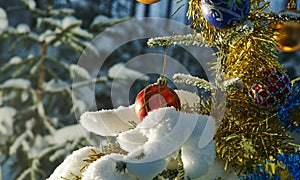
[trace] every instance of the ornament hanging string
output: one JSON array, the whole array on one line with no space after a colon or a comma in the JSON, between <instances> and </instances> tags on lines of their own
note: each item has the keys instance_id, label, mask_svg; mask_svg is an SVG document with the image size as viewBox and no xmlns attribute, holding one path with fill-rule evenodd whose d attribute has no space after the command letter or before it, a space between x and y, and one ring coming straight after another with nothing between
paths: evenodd
<instances>
[{"instance_id":1,"label":"ornament hanging string","mask_svg":"<svg viewBox=\"0 0 300 180\"><path fill-rule=\"evenodd\" d=\"M166 67L168 51L168 44L166 47L164 56L162 72L160 76L157 80L157 82L144 88L144 89L140 91L136 97L135 104L135 109L134 109L138 118L142 121L147 116L149 112L154 110L157 109L165 107L173 107L177 109L175 110L179 110L181 109L180 100L178 96L175 91L167 86L167 79L164 75Z\"/></svg>"},{"instance_id":2,"label":"ornament hanging string","mask_svg":"<svg viewBox=\"0 0 300 180\"><path fill-rule=\"evenodd\" d=\"M164 77L165 70L167 61L167 57L169 46L167 45L165 49L164 59L163 62L163 66L162 70L161 77Z\"/></svg>"},{"instance_id":3,"label":"ornament hanging string","mask_svg":"<svg viewBox=\"0 0 300 180\"><path fill-rule=\"evenodd\" d=\"M167 85L167 80L165 76L164 77L166 66L167 60L167 56L169 47L167 44L165 51L163 63L163 66L162 71L160 76L157 80L157 84L165 86Z\"/></svg>"}]
</instances>

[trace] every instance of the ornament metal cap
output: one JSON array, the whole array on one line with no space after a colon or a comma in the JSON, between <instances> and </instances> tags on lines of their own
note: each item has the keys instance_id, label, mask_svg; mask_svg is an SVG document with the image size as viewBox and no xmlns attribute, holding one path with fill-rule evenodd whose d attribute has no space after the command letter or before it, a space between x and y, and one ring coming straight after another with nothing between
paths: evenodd
<instances>
[{"instance_id":1,"label":"ornament metal cap","mask_svg":"<svg viewBox=\"0 0 300 180\"><path fill-rule=\"evenodd\" d=\"M160 76L157 80L157 84L156 82L157 85L166 86L167 84L167 78L164 76Z\"/></svg>"}]
</instances>

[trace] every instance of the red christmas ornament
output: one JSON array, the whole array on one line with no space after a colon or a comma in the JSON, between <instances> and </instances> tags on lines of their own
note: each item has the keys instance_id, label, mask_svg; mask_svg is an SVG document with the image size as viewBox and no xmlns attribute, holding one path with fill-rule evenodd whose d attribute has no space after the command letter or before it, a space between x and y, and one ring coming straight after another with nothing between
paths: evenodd
<instances>
[{"instance_id":1,"label":"red christmas ornament","mask_svg":"<svg viewBox=\"0 0 300 180\"><path fill-rule=\"evenodd\" d=\"M135 103L135 111L140 120L142 121L147 115L150 111L164 107L169 107L173 106L174 107L178 110L180 110L180 101L178 96L173 89L170 88L166 86L167 82L166 78L164 77L160 77L157 81L157 83L148 86L139 92L139 93L136 98Z\"/></svg>"},{"instance_id":2,"label":"red christmas ornament","mask_svg":"<svg viewBox=\"0 0 300 180\"><path fill-rule=\"evenodd\" d=\"M249 95L252 100L257 104L267 108L277 108L282 105L287 101L288 101L291 91L291 83L290 79L287 74L274 68L267 69L263 68L258 72L259 74L256 78L260 80L260 82L254 82L251 86L249 90Z\"/></svg>"}]
</instances>

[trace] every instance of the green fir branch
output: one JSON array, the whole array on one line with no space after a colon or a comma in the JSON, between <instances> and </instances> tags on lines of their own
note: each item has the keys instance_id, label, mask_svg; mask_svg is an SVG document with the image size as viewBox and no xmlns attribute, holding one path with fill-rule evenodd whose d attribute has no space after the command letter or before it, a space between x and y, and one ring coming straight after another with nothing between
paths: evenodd
<instances>
[{"instance_id":1,"label":"green fir branch","mask_svg":"<svg viewBox=\"0 0 300 180\"><path fill-rule=\"evenodd\" d=\"M249 35L250 34L254 31L254 27L250 20L246 21L245 21L241 24L235 27L233 31L227 31L225 35L220 41L221 44L228 44L232 45L239 41L240 40L245 36Z\"/></svg>"},{"instance_id":2,"label":"green fir branch","mask_svg":"<svg viewBox=\"0 0 300 180\"><path fill-rule=\"evenodd\" d=\"M24 66L19 67L17 70L16 68L16 72L15 70L11 75L12 78L15 78L22 74L26 71L27 71L28 67Z\"/></svg>"},{"instance_id":3,"label":"green fir branch","mask_svg":"<svg viewBox=\"0 0 300 180\"><path fill-rule=\"evenodd\" d=\"M49 11L49 15L53 17L62 17L69 16L74 14L74 10L72 9L66 8L62 8L60 9L53 9Z\"/></svg>"},{"instance_id":4,"label":"green fir branch","mask_svg":"<svg viewBox=\"0 0 300 180\"><path fill-rule=\"evenodd\" d=\"M207 44L207 42L201 32L199 33L195 33L184 35L178 35L163 37L158 37L149 39L147 43L149 47L164 46L180 44L186 45L203 46L208 47L212 47ZM228 31L223 37L216 40L215 44L219 45L230 44L234 44L240 40L245 36L248 35L254 31L254 29L253 24L249 21L244 21L243 23L239 25L234 27L233 31Z\"/></svg>"},{"instance_id":5,"label":"green fir branch","mask_svg":"<svg viewBox=\"0 0 300 180\"><path fill-rule=\"evenodd\" d=\"M147 43L149 47L164 46L180 44L187 45L206 46L207 46L207 44L203 36L199 33L195 33L191 34L183 35L178 35L163 37L158 37L149 39Z\"/></svg>"},{"instance_id":6,"label":"green fir branch","mask_svg":"<svg viewBox=\"0 0 300 180\"><path fill-rule=\"evenodd\" d=\"M30 66L32 62L36 61L35 60L40 58L40 56L32 56L30 57L21 59L21 62L19 63L15 63L10 61L3 65L0 69L1 72L4 72L9 70L14 67L18 67L19 69L20 64L24 64L25 65Z\"/></svg>"},{"instance_id":7,"label":"green fir branch","mask_svg":"<svg viewBox=\"0 0 300 180\"><path fill-rule=\"evenodd\" d=\"M185 83L190 85L195 86L199 88L202 88L209 92L213 90L211 89L214 89L214 86L210 83L204 79L196 77L189 75L187 75L181 74L180 73L178 74L173 75L173 80L176 82Z\"/></svg>"},{"instance_id":8,"label":"green fir branch","mask_svg":"<svg viewBox=\"0 0 300 180\"><path fill-rule=\"evenodd\" d=\"M98 78L91 79L84 81L80 82L71 84L66 86L50 89L43 89L43 92L47 93L51 93L51 94L66 92L70 90L71 88L74 89L80 88L86 86L98 83L105 83L107 82L107 78L105 77L100 77Z\"/></svg>"},{"instance_id":9,"label":"green fir branch","mask_svg":"<svg viewBox=\"0 0 300 180\"><path fill-rule=\"evenodd\" d=\"M241 88L243 85L242 80L241 82L240 78L231 78L231 79L224 81L223 84L224 89L228 89L227 90L232 87L234 87Z\"/></svg>"},{"instance_id":10,"label":"green fir branch","mask_svg":"<svg viewBox=\"0 0 300 180\"><path fill-rule=\"evenodd\" d=\"M63 68L64 69L69 72L70 70L70 69L69 65L62 61L61 61L58 59L54 57L48 57L50 56L46 57L46 60L53 63L53 64Z\"/></svg>"},{"instance_id":11,"label":"green fir branch","mask_svg":"<svg viewBox=\"0 0 300 180\"><path fill-rule=\"evenodd\" d=\"M178 11L182 9L182 8L186 6L186 4L184 3L180 5L179 5L177 9L171 14L171 18L172 17L178 12L180 12ZM176 2L178 4L181 2Z\"/></svg>"},{"instance_id":12,"label":"green fir branch","mask_svg":"<svg viewBox=\"0 0 300 180\"><path fill-rule=\"evenodd\" d=\"M101 31L105 30L105 29L120 23L127 21L133 20L136 18L129 17L131 18L125 17L127 18L120 18L116 19L111 17L109 22L98 21L100 22L93 23L90 25L91 31L97 32L101 32Z\"/></svg>"},{"instance_id":13,"label":"green fir branch","mask_svg":"<svg viewBox=\"0 0 300 180\"><path fill-rule=\"evenodd\" d=\"M263 20L261 21L275 20L277 22L291 22L300 23L300 15L295 13L289 12L276 13L272 12L264 12L262 13L256 13L253 18L257 18Z\"/></svg>"},{"instance_id":14,"label":"green fir branch","mask_svg":"<svg viewBox=\"0 0 300 180\"><path fill-rule=\"evenodd\" d=\"M178 174L177 176L178 180L184 180L185 178L185 174L184 165L182 159L182 149L179 149L177 158L178 162Z\"/></svg>"}]
</instances>

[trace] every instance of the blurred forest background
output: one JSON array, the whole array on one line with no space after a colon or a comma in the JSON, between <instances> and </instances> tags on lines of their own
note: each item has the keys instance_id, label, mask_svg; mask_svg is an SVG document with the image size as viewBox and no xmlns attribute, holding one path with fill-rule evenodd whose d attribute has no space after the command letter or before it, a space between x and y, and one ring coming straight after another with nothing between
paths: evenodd
<instances>
[{"instance_id":1,"label":"blurred forest background","mask_svg":"<svg viewBox=\"0 0 300 180\"><path fill-rule=\"evenodd\" d=\"M146 44L147 39L135 40L120 47L110 55L103 65L101 70L95 79L91 78L90 72L77 65L78 60L83 50L88 47L97 52L97 47L89 47L93 38L115 24L139 17L160 17L173 19L185 24L190 23L186 17L187 1L183 0L171 1L166 0L152 5L144 5L132 0L0 0L0 128L0 177L6 180L21 179L45 179L64 158L73 151L84 146L91 145L90 135L84 134L78 126L78 122L75 116L75 112L78 108L82 110L91 108L89 104L80 100L80 94L76 94L72 101L72 88L79 88L85 84L96 83L96 109L106 109L113 108L110 91L112 80L108 72L115 64L125 63L137 55L148 53L164 54L164 48L149 49ZM169 56L177 60L187 69L190 74L208 79L198 61L182 48L178 46L170 48ZM279 60L285 64L291 78L300 77L300 51L291 53L281 53ZM157 74L150 74L147 79L141 79L136 82L131 90L130 100L132 104L137 93L145 86L155 81ZM81 84L72 84L74 77L83 79ZM209 56L212 51L208 50L203 56ZM123 105L121 100L118 105ZM180 6L180 10L176 12Z\"/></svg>"}]
</instances>

